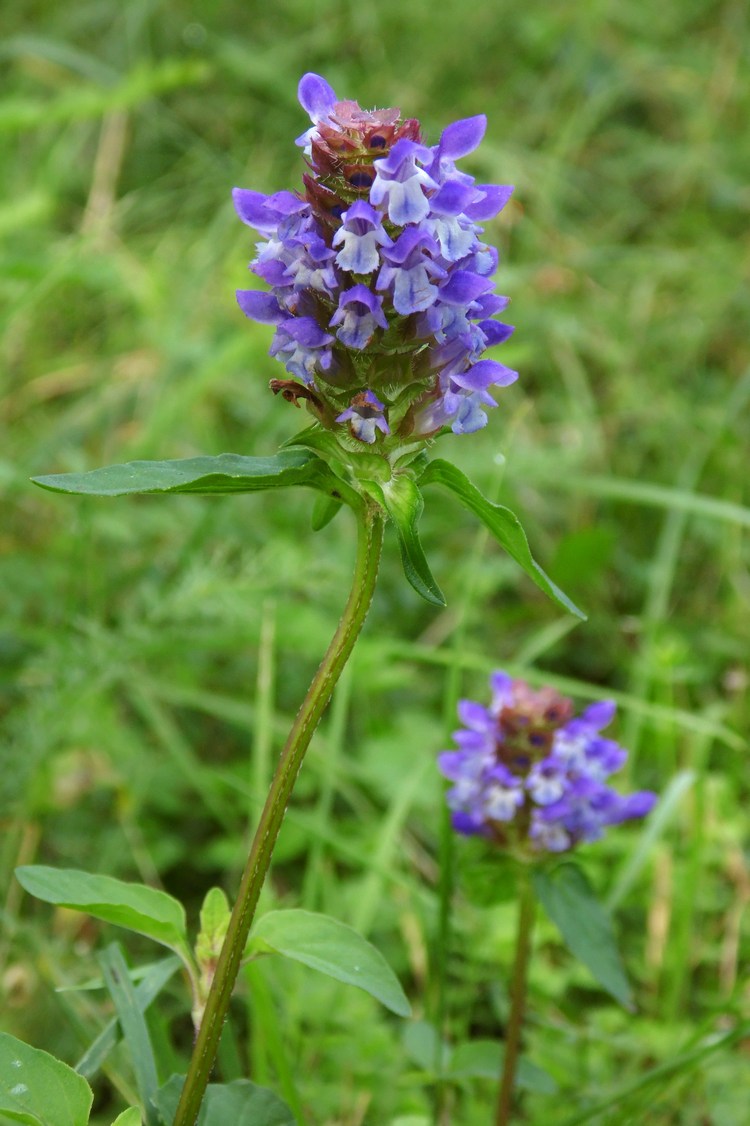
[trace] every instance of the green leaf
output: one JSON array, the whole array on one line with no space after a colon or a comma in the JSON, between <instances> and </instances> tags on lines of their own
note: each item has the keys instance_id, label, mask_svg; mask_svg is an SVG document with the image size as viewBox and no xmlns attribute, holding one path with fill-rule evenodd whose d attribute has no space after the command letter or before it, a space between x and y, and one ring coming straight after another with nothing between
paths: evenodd
<instances>
[{"instance_id":1,"label":"green leaf","mask_svg":"<svg viewBox=\"0 0 750 1126\"><path fill-rule=\"evenodd\" d=\"M120 1114L111 1126L142 1126L142 1120L140 1111L137 1108L131 1107Z\"/></svg>"},{"instance_id":2,"label":"green leaf","mask_svg":"<svg viewBox=\"0 0 750 1126\"><path fill-rule=\"evenodd\" d=\"M146 1110L147 1126L156 1126L155 1115L152 1102L158 1087L157 1071L147 1025L137 999L124 957L118 943L113 943L99 955L107 989L112 999L125 1042L127 1046L135 1074L140 1099Z\"/></svg>"},{"instance_id":3,"label":"green leaf","mask_svg":"<svg viewBox=\"0 0 750 1126\"><path fill-rule=\"evenodd\" d=\"M140 933L174 950L183 958L187 947L185 914L181 903L165 892L136 883L127 883L111 877L91 874L73 869L59 869L43 866L24 866L16 869L16 877L26 891L43 901L81 911L100 919Z\"/></svg>"},{"instance_id":4,"label":"green leaf","mask_svg":"<svg viewBox=\"0 0 750 1126\"><path fill-rule=\"evenodd\" d=\"M197 1120L197 1126L298 1126L292 1112L276 1094L247 1080L241 1079L227 1084L209 1084ZM185 1078L174 1074L157 1094L154 1102L165 1124L172 1124L175 1115Z\"/></svg>"},{"instance_id":5,"label":"green leaf","mask_svg":"<svg viewBox=\"0 0 750 1126\"><path fill-rule=\"evenodd\" d=\"M409 1016L411 1011L409 1003L395 975L379 951L352 928L329 916L298 909L271 911L255 923L246 952L251 956L263 953L277 953L313 968L339 981L357 986L371 995L392 1011L401 1016Z\"/></svg>"},{"instance_id":6,"label":"green leaf","mask_svg":"<svg viewBox=\"0 0 750 1126\"><path fill-rule=\"evenodd\" d=\"M499 1041L485 1040L473 1040L455 1046L447 1073L448 1079L483 1078L498 1081L504 1054L504 1047ZM545 1071L523 1057L518 1064L516 1083L518 1087L541 1094L554 1094L558 1089L555 1079Z\"/></svg>"},{"instance_id":7,"label":"green leaf","mask_svg":"<svg viewBox=\"0 0 750 1126\"><path fill-rule=\"evenodd\" d=\"M451 491L464 506L475 513L510 555L522 568L537 586L562 608L585 621L586 616L545 573L532 557L526 536L520 522L513 512L506 507L495 504L484 497L463 472L446 460L438 459L429 463L419 480L420 487L429 484L439 484Z\"/></svg>"},{"instance_id":8,"label":"green leaf","mask_svg":"<svg viewBox=\"0 0 750 1126\"><path fill-rule=\"evenodd\" d=\"M431 572L419 540L417 528L423 508L423 497L412 477L403 474L392 477L390 481L382 484L374 481L362 482L363 486L385 509L396 527L404 572L409 583L427 602L441 607L446 605L445 598Z\"/></svg>"},{"instance_id":9,"label":"green leaf","mask_svg":"<svg viewBox=\"0 0 750 1126\"><path fill-rule=\"evenodd\" d=\"M337 480L319 457L305 450L287 450L265 459L226 453L213 457L203 456L173 461L138 461L95 469L90 472L50 475L33 478L34 483L56 492L97 496L115 496L133 494L185 493L205 495L244 493L275 488L303 485L328 491Z\"/></svg>"},{"instance_id":10,"label":"green leaf","mask_svg":"<svg viewBox=\"0 0 750 1126\"><path fill-rule=\"evenodd\" d=\"M5 1033L0 1033L0 1119L37 1126L87 1126L93 1095L87 1082L67 1065L46 1052L33 1048Z\"/></svg>"},{"instance_id":11,"label":"green leaf","mask_svg":"<svg viewBox=\"0 0 750 1126\"><path fill-rule=\"evenodd\" d=\"M536 895L551 920L558 928L571 953L583 963L603 987L626 1008L633 1010L632 991L625 975L616 945L610 916L596 898L587 877L577 865L564 863L549 871L539 869L533 873L533 884Z\"/></svg>"}]
</instances>

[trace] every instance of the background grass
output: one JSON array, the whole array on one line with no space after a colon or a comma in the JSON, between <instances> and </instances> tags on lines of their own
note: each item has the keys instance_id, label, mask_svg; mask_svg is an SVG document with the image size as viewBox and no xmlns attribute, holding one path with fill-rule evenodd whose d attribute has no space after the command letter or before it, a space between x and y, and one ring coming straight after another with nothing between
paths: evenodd
<instances>
[{"instance_id":1,"label":"background grass","mask_svg":"<svg viewBox=\"0 0 750 1126\"><path fill-rule=\"evenodd\" d=\"M442 440L440 452L521 513L538 559L591 616L583 627L560 615L450 501L433 493L423 519L423 540L450 607L438 614L405 586L392 540L365 638L315 741L286 822L266 902L329 911L370 935L398 970L422 1020L435 1018L444 984L452 1041L498 1036L503 1022L514 913L501 879L461 842L449 942L441 944L438 750L447 745L456 693L481 696L494 666L560 685L581 700L614 694L622 706L616 734L632 750L625 786L648 786L668 795L650 826L617 832L584 857L595 884L612 902L640 1008L634 1017L617 1010L542 926L533 968L528 1056L556 1079L562 1094L526 1096L529 1123L745 1123L750 1085L742 1046L720 1040L747 1020L745 908L750 892L746 852L748 685L748 183L747 7L742 1L674 0L544 4L536 0L306 2L191 4L184 0L54 5L19 1L4 15L0 115L1 489L0 567L1 871L5 896L1 947L2 1027L73 1062L108 1013L102 992L54 992L97 976L91 952L116 933L25 900L11 876L15 864L39 860L158 883L185 899L192 919L212 883L235 889L249 829L282 738L339 613L354 544L348 515L313 535L307 495L79 502L34 492L27 477L134 458L269 452L299 428L300 416L267 392L269 330L243 320L234 303L253 244L228 203L233 184L270 191L300 183L298 77L312 68L363 105L395 104L422 120L429 141L455 117L487 112L487 140L465 164L482 181L515 182L513 202L486 233L502 250L499 290L511 295L516 334L501 358L522 372L481 435ZM308 1124L430 1122L424 1027L391 1020L365 996L270 961L235 1002L236 1043L224 1047L224 1076L242 1069L282 1091ZM151 1018L164 1077L190 1043L184 995L176 985ZM449 1094L449 1122L484 1126L492 1082L470 1079ZM127 1059L118 1057L98 1087L95 1123L109 1123L133 1089ZM155 954L135 939L126 943L133 961Z\"/></svg>"}]
</instances>

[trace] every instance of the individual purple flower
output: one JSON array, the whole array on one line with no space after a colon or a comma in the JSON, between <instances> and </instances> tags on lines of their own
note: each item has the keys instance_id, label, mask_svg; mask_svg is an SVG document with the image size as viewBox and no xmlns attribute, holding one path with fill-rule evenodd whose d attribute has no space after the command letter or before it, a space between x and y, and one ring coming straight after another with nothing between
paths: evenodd
<instances>
[{"instance_id":1,"label":"individual purple flower","mask_svg":"<svg viewBox=\"0 0 750 1126\"><path fill-rule=\"evenodd\" d=\"M309 317L286 318L279 324L271 348L271 355L281 357L289 373L302 380L306 385L313 385L315 373L319 368L326 369L331 366L332 356L330 347L334 338L322 330L313 318Z\"/></svg>"},{"instance_id":2,"label":"individual purple flower","mask_svg":"<svg viewBox=\"0 0 750 1126\"><path fill-rule=\"evenodd\" d=\"M597 702L575 718L571 701L546 687L536 691L500 670L491 677L492 699L489 708L468 699L459 704L459 716L464 726L453 735L458 749L438 755L439 770L453 784L446 794L455 829L463 834L484 836L501 845L523 852L564 852L580 844L598 840L609 826L645 816L656 802L656 795L645 790L622 796L604 781L623 766L628 752L600 732L614 718L614 704L609 701Z\"/></svg>"},{"instance_id":3,"label":"individual purple flower","mask_svg":"<svg viewBox=\"0 0 750 1126\"><path fill-rule=\"evenodd\" d=\"M425 194L425 189L437 189L437 185L417 162L425 163L430 157L430 150L424 146L402 137L396 142L389 155L374 162L375 177L370 190L370 202L376 206L385 203L390 221L400 226L412 223L418 223L430 214L430 205Z\"/></svg>"},{"instance_id":4,"label":"individual purple flower","mask_svg":"<svg viewBox=\"0 0 750 1126\"><path fill-rule=\"evenodd\" d=\"M517 375L483 354L507 339L513 328L494 319L508 301L494 294L490 278L497 265L497 251L482 239L482 223L493 218L508 201L512 187L478 183L456 165L481 142L487 123L482 114L447 125L435 146L426 145L418 122L394 108L365 110L352 100L341 100L323 77L306 73L299 83L299 98L312 123L300 141L308 158L300 191L268 194L236 187L233 196L238 216L262 235L249 269L269 287L271 292L238 291L238 303L249 318L277 326L271 352L308 391L302 396L286 385L283 397L311 409L318 424L342 435L337 421L345 412L350 434L368 446L377 438L388 455L449 428L456 434L473 433L487 423L487 408L497 405L488 388L507 386ZM374 385L384 400L380 408L369 399ZM375 415L359 415L359 406Z\"/></svg>"},{"instance_id":5,"label":"individual purple flower","mask_svg":"<svg viewBox=\"0 0 750 1126\"><path fill-rule=\"evenodd\" d=\"M352 436L367 444L373 444L377 438L376 429L386 436L391 432L383 413L385 408L383 403L369 389L355 395L349 407L338 415L336 419L337 424L348 420Z\"/></svg>"},{"instance_id":6,"label":"individual purple flower","mask_svg":"<svg viewBox=\"0 0 750 1126\"><path fill-rule=\"evenodd\" d=\"M439 279L445 277L446 273L430 255L436 249L433 238L426 232L412 225L406 229L393 246L383 251L384 263L379 273L376 285L377 289L387 289L392 295L393 307L402 317L426 309L437 300L438 292L435 282Z\"/></svg>"},{"instance_id":7,"label":"individual purple flower","mask_svg":"<svg viewBox=\"0 0 750 1126\"><path fill-rule=\"evenodd\" d=\"M333 234L332 247L341 247L336 256L336 263L342 269L358 275L368 275L379 267L380 263L379 247L394 245L382 225L381 215L365 200L357 200L342 216L342 226Z\"/></svg>"},{"instance_id":8,"label":"individual purple flower","mask_svg":"<svg viewBox=\"0 0 750 1126\"><path fill-rule=\"evenodd\" d=\"M383 299L374 294L364 284L359 284L340 294L338 308L333 315L329 323L331 328L338 326L336 333L338 340L349 347L360 350L365 348L372 338L377 328L387 329L388 323L382 311Z\"/></svg>"}]
</instances>

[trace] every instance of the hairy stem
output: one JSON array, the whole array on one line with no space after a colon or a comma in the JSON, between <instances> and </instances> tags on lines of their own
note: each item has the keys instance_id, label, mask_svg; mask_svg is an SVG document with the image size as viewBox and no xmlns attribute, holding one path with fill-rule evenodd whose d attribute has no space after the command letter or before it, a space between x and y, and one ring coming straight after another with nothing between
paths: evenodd
<instances>
[{"instance_id":1,"label":"hairy stem","mask_svg":"<svg viewBox=\"0 0 750 1126\"><path fill-rule=\"evenodd\" d=\"M365 621L375 586L383 539L383 516L379 510L368 504L358 511L358 544L352 588L336 632L307 692L282 751L255 834L211 987L173 1126L194 1126L215 1060L223 1025L262 887L269 868L273 851L289 800L307 748Z\"/></svg>"},{"instance_id":2,"label":"hairy stem","mask_svg":"<svg viewBox=\"0 0 750 1126\"><path fill-rule=\"evenodd\" d=\"M524 866L520 873L519 904L515 958L511 983L510 1010L505 1037L505 1050L496 1111L495 1126L507 1126L511 1121L513 1090L520 1047L527 988L528 968L535 911L535 902L530 870Z\"/></svg>"}]
</instances>

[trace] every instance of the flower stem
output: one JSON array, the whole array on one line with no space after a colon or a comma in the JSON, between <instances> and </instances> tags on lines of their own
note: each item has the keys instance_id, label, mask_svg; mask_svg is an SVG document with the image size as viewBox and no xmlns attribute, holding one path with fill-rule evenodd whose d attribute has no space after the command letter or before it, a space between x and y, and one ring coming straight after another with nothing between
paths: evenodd
<instances>
[{"instance_id":1,"label":"flower stem","mask_svg":"<svg viewBox=\"0 0 750 1126\"><path fill-rule=\"evenodd\" d=\"M358 532L357 554L351 591L336 632L307 692L282 751L255 834L213 980L174 1121L174 1126L194 1126L215 1060L223 1025L260 894L287 806L308 745L363 626L373 595L381 553L384 521L380 510L366 502L357 512Z\"/></svg>"},{"instance_id":2,"label":"flower stem","mask_svg":"<svg viewBox=\"0 0 750 1126\"><path fill-rule=\"evenodd\" d=\"M528 979L528 968L535 911L535 901L530 870L524 865L520 872L519 905L515 957L511 987L511 1004L505 1038L505 1051L496 1112L495 1126L506 1126L511 1120L513 1090L520 1047Z\"/></svg>"}]
</instances>

